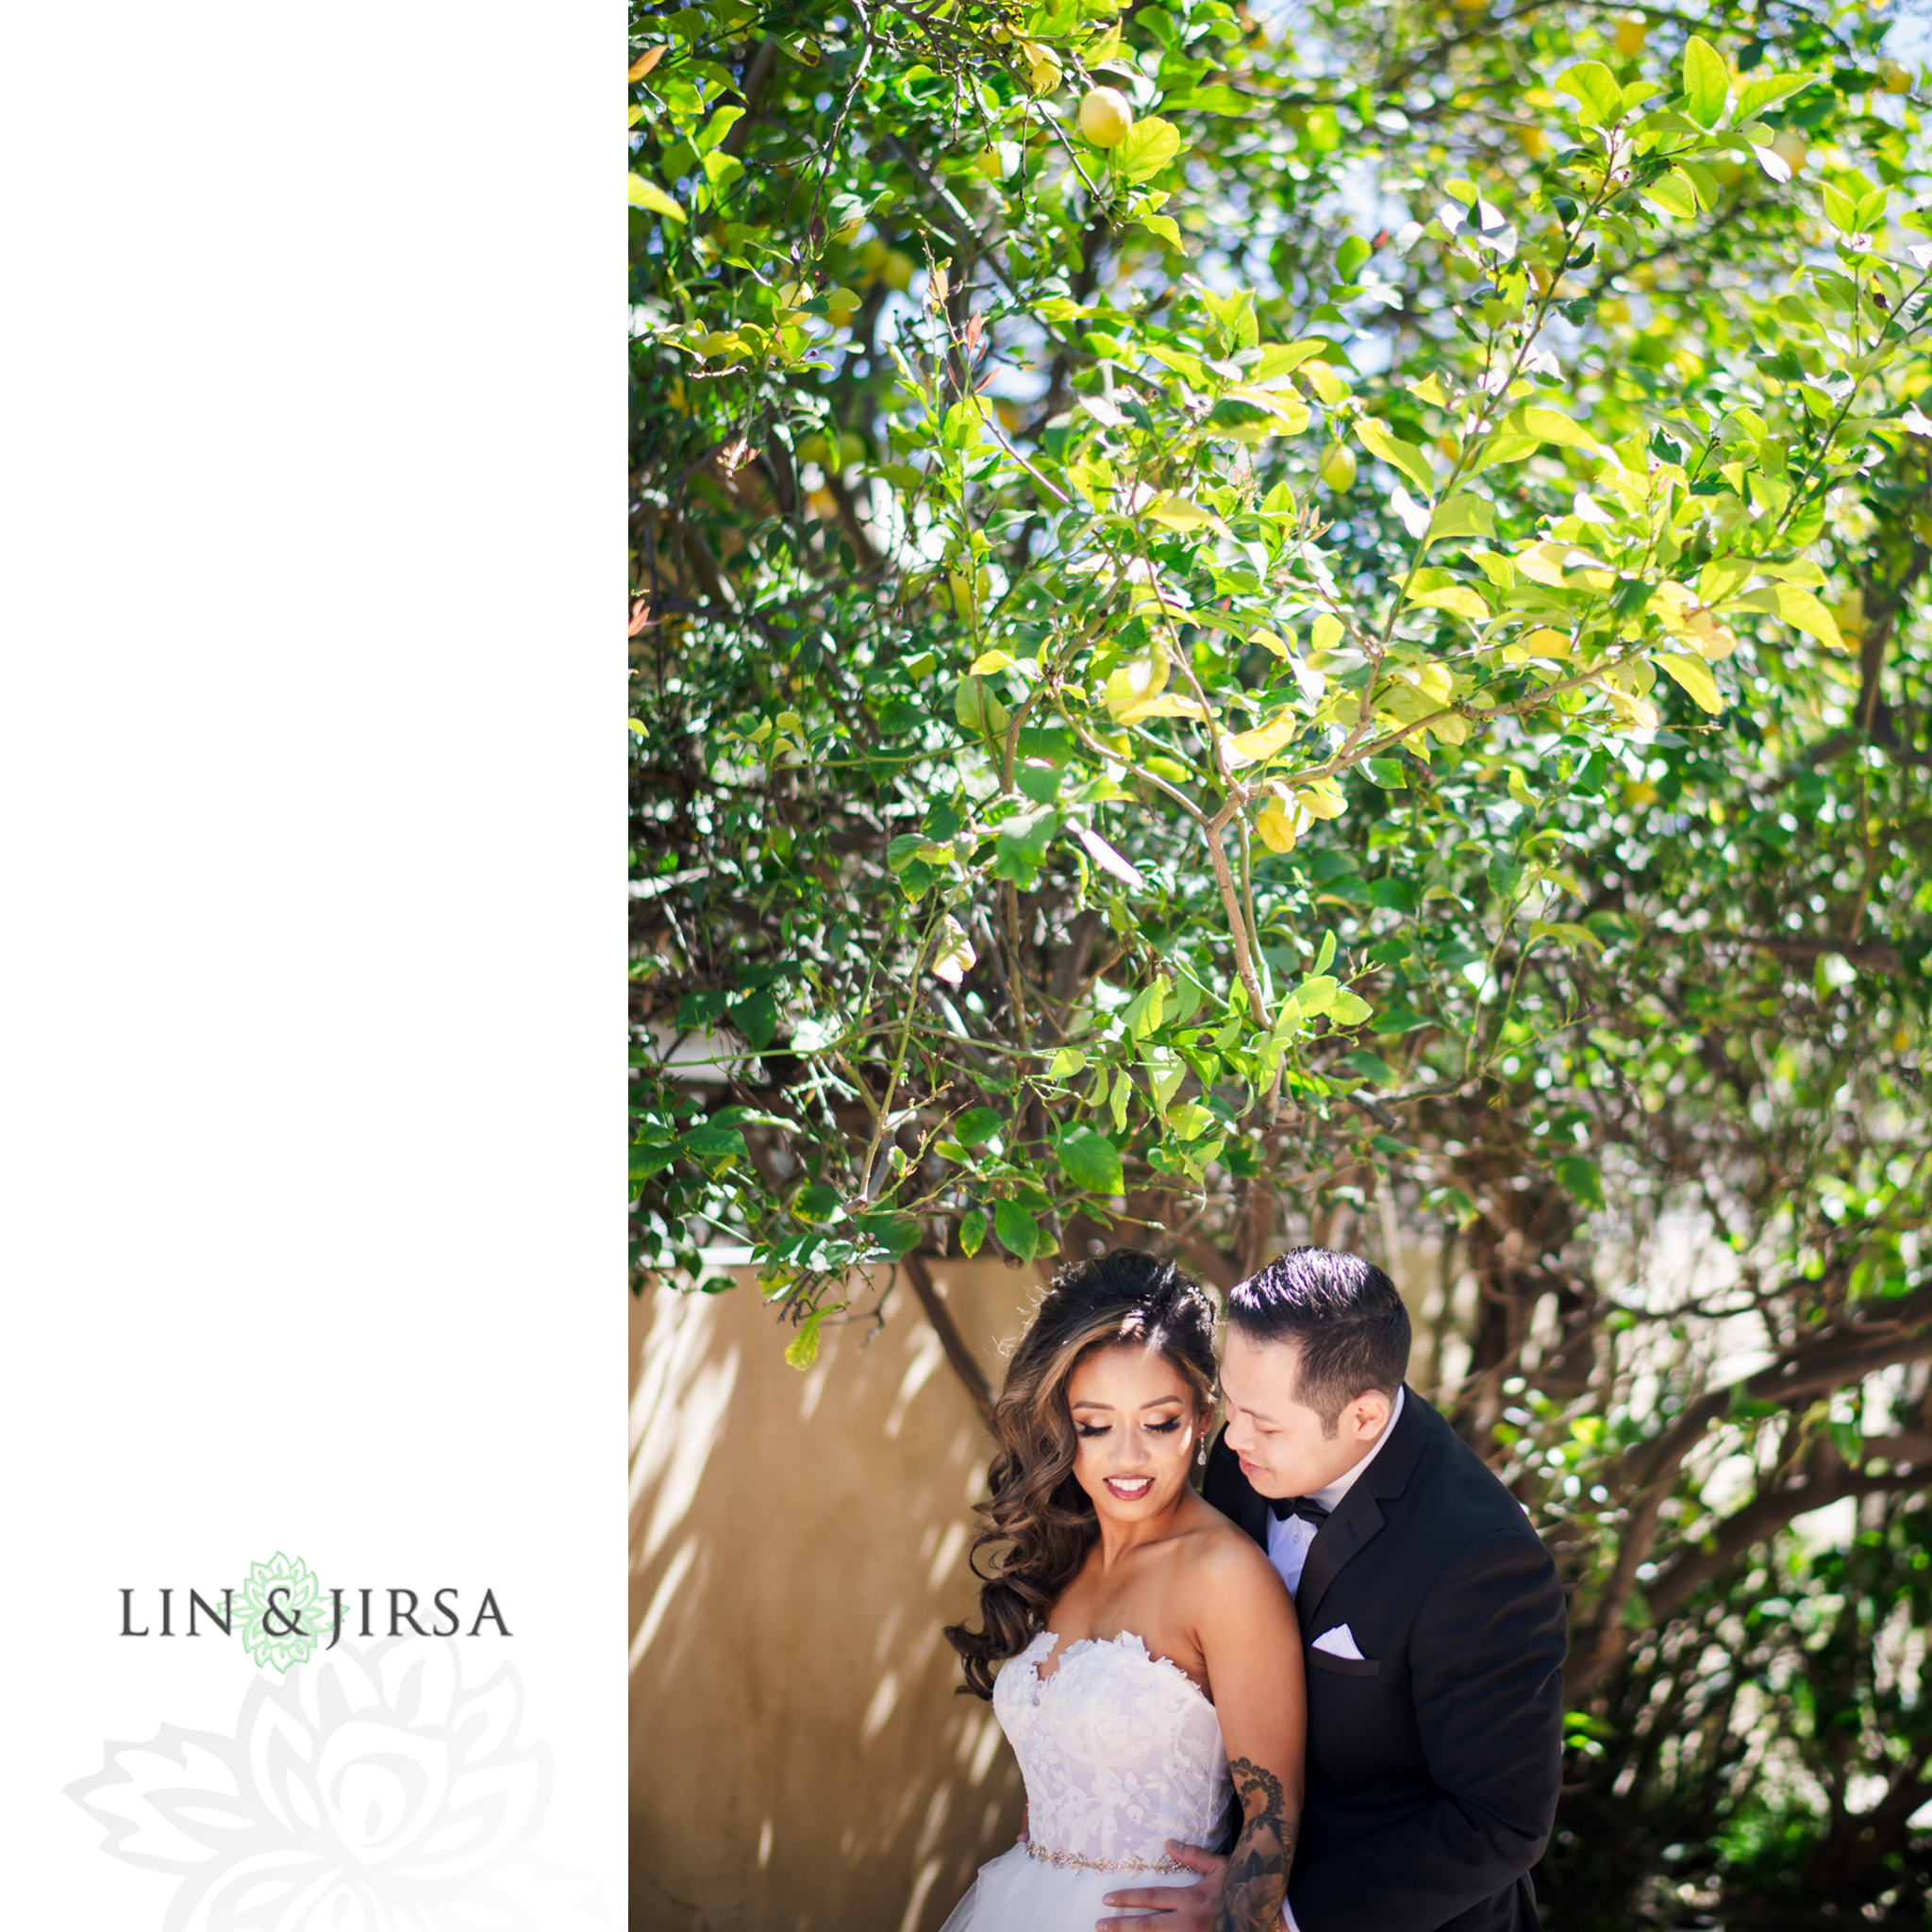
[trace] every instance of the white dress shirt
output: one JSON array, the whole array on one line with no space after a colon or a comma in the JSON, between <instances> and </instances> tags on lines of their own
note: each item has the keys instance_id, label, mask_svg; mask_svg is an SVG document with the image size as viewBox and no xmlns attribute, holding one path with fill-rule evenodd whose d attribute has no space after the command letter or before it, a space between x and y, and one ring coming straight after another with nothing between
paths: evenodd
<instances>
[{"instance_id":1,"label":"white dress shirt","mask_svg":"<svg viewBox=\"0 0 1932 1932\"><path fill-rule=\"evenodd\" d=\"M1295 1515L1275 1520L1271 1514L1268 1535L1268 1555L1272 1565L1281 1576L1291 1596L1297 1591L1309 1549L1320 1526ZM1333 1512L1389 1440L1403 1408L1404 1391L1399 1388L1388 1422L1368 1453L1340 1477L1311 1493L1310 1499ZM1300 1932L1291 1908L1284 1900L1282 1924L1288 1932Z\"/></svg>"},{"instance_id":2,"label":"white dress shirt","mask_svg":"<svg viewBox=\"0 0 1932 1932\"><path fill-rule=\"evenodd\" d=\"M1292 1596L1297 1591L1310 1546L1320 1526L1297 1515L1275 1519L1271 1515L1268 1531L1268 1557ZM1386 1425L1367 1454L1344 1474L1310 1494L1310 1500L1333 1511L1387 1442L1402 1411L1404 1392L1400 1388Z\"/></svg>"}]
</instances>

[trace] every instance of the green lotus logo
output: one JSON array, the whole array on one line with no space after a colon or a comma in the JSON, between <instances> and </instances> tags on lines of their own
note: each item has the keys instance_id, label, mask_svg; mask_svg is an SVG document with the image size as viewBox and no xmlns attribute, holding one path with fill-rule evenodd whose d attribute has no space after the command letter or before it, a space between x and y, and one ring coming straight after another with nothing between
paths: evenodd
<instances>
[{"instance_id":1,"label":"green lotus logo","mask_svg":"<svg viewBox=\"0 0 1932 1932\"><path fill-rule=\"evenodd\" d=\"M236 1609L242 1642L258 1665L283 1673L311 1656L324 1624L325 1596L319 1579L305 1564L279 1552L270 1561L254 1563L237 1595Z\"/></svg>"}]
</instances>

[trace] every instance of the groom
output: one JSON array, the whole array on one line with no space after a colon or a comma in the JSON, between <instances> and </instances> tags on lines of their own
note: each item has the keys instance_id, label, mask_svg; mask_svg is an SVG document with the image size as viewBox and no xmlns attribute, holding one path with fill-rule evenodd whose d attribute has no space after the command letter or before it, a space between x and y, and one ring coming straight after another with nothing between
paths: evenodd
<instances>
[{"instance_id":1,"label":"groom","mask_svg":"<svg viewBox=\"0 0 1932 1932\"><path fill-rule=\"evenodd\" d=\"M1549 1839L1560 1781L1565 1603L1553 1563L1513 1497L1434 1409L1403 1384L1411 1341L1407 1313L1388 1275L1356 1257L1307 1247L1281 1256L1230 1292L1222 1384L1228 1421L1209 1458L1203 1494L1261 1544L1296 1600L1307 1691L1307 1792L1287 1901L1298 1932L1534 1932L1539 1924L1529 1874ZM1203 1879L1186 1890L1117 1890L1107 1904L1147 1912L1102 1922L1115 1932L1209 1932L1218 1925L1226 1860L1194 1848L1174 1848Z\"/></svg>"}]
</instances>

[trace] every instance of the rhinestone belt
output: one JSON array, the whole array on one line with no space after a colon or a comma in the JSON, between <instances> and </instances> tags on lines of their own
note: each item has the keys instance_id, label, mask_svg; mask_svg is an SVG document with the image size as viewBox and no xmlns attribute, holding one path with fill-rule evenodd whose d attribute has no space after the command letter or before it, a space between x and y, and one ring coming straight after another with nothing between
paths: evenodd
<instances>
[{"instance_id":1,"label":"rhinestone belt","mask_svg":"<svg viewBox=\"0 0 1932 1932\"><path fill-rule=\"evenodd\" d=\"M1065 1852L1044 1849L1029 1839L1026 1842L1027 1855L1032 1858L1059 1867L1096 1871L1143 1873L1180 1873L1188 1869L1168 1859L1154 1862L1133 1859L1093 1859Z\"/></svg>"}]
</instances>

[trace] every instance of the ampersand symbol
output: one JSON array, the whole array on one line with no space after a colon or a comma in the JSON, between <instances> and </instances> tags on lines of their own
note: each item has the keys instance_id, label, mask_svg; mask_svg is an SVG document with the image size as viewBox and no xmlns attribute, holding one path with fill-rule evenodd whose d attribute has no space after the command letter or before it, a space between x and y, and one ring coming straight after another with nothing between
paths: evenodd
<instances>
[{"instance_id":1,"label":"ampersand symbol","mask_svg":"<svg viewBox=\"0 0 1932 1932\"><path fill-rule=\"evenodd\" d=\"M284 1585L276 1585L268 1591L263 1617L263 1629L271 1636L288 1636L293 1634L307 1634L301 1625L299 1609L291 1612L279 1609L275 1602L277 1595L286 1595L288 1587ZM278 1614L284 1615L285 1621L279 1629L269 1621Z\"/></svg>"}]
</instances>

